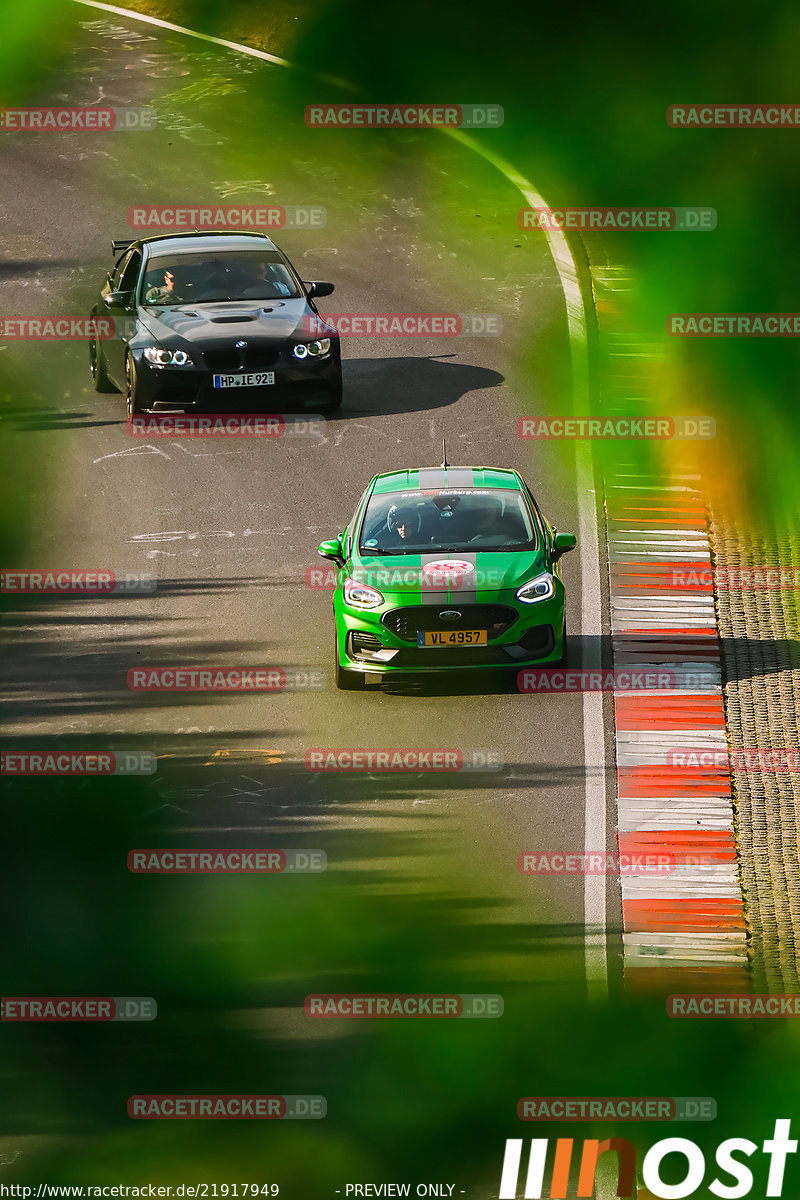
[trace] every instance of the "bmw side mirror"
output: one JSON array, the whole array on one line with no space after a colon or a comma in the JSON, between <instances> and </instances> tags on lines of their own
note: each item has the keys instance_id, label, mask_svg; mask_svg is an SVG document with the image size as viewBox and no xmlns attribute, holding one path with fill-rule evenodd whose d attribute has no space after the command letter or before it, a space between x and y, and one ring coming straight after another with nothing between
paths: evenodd
<instances>
[{"instance_id":1,"label":"bmw side mirror","mask_svg":"<svg viewBox=\"0 0 800 1200\"><path fill-rule=\"evenodd\" d=\"M303 281L307 290L309 298L323 298L331 295L335 289L335 285L329 282L318 282L320 281L308 282Z\"/></svg>"},{"instance_id":2,"label":"bmw side mirror","mask_svg":"<svg viewBox=\"0 0 800 1200\"><path fill-rule=\"evenodd\" d=\"M103 297L104 302L108 308L116 307L129 308L132 298L132 292L111 291Z\"/></svg>"},{"instance_id":3,"label":"bmw side mirror","mask_svg":"<svg viewBox=\"0 0 800 1200\"><path fill-rule=\"evenodd\" d=\"M332 560L340 567L344 566L344 559L342 553L342 547L339 539L335 539L322 542L318 548L318 553L321 557Z\"/></svg>"},{"instance_id":4,"label":"bmw side mirror","mask_svg":"<svg viewBox=\"0 0 800 1200\"><path fill-rule=\"evenodd\" d=\"M557 561L562 555L575 548L577 541L575 534L556 532L553 541L552 554L551 556L553 561Z\"/></svg>"}]
</instances>

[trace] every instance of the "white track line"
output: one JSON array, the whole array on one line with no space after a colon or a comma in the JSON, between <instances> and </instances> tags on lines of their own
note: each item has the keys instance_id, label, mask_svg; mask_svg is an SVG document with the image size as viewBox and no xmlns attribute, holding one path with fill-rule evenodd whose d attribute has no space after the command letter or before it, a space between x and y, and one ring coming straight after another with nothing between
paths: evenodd
<instances>
[{"instance_id":1,"label":"white track line","mask_svg":"<svg viewBox=\"0 0 800 1200\"><path fill-rule=\"evenodd\" d=\"M231 50L281 66L288 67L293 66L289 61L254 48L192 30L164 20L96 0L75 0L75 2L120 16L218 45Z\"/></svg>"},{"instance_id":2,"label":"white track line","mask_svg":"<svg viewBox=\"0 0 800 1200\"><path fill-rule=\"evenodd\" d=\"M581 558L581 635L589 641L582 664L584 669L599 667L601 662L602 608L599 534L592 457L589 443L576 441L576 481L579 510L579 547ZM573 404L577 414L585 415L589 406L589 365L586 317L577 266L566 237L561 230L543 230L560 281L565 300L570 343L573 383ZM583 723L584 763L596 769L586 771L585 788L584 844L588 852L606 849L607 830L606 763L602 692L583 692ZM586 875L584 880L585 966L587 989L594 998L604 1001L608 995L607 926L606 884L603 876ZM520 191L529 207L548 208L547 203L530 182L507 161L459 130L447 129L447 133L481 156L505 176Z\"/></svg>"}]
</instances>

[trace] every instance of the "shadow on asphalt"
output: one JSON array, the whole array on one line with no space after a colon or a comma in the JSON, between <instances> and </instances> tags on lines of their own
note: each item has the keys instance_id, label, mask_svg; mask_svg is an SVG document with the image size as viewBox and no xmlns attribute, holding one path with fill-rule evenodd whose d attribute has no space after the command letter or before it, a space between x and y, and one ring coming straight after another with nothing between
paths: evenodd
<instances>
[{"instance_id":1,"label":"shadow on asphalt","mask_svg":"<svg viewBox=\"0 0 800 1200\"><path fill-rule=\"evenodd\" d=\"M341 409L329 415L329 421L357 420L367 417L422 411L427 412L454 405L467 392L500 386L504 377L495 370L448 361L443 357L422 356L414 358L385 358L345 360L343 364L344 398ZM33 393L28 403L5 403L2 409L3 418L11 429L20 432L114 426L124 427L126 422L124 399L119 395L97 395L98 410L84 411L58 407L48 403L42 393ZM262 404L252 410L237 392L235 407L221 410L247 413L273 411L314 416L314 404L291 403L282 397L267 411ZM102 419L104 401L111 404L109 419ZM88 350L86 356L86 383L89 384Z\"/></svg>"},{"instance_id":2,"label":"shadow on asphalt","mask_svg":"<svg viewBox=\"0 0 800 1200\"><path fill-rule=\"evenodd\" d=\"M88 419L96 416L92 412L65 409L46 404L15 405L6 403L2 407L0 414L7 429L17 432L37 432L76 429L84 429L125 424L124 403L121 419L98 420Z\"/></svg>"},{"instance_id":3,"label":"shadow on asphalt","mask_svg":"<svg viewBox=\"0 0 800 1200\"><path fill-rule=\"evenodd\" d=\"M134 712L146 709L231 705L244 698L252 698L254 692L130 691L127 682L128 672L134 668L181 669L292 666L305 667L311 663L285 664L263 639L254 641L221 638L199 642L186 641L177 630L183 618L158 618L158 632L146 634L141 616L135 614L131 622L124 616L87 621L76 616L67 638L63 618L56 617L48 636L44 631L45 618L21 621L16 636L7 638L6 663L0 694L0 705L18 721L76 717L97 713ZM107 626L107 632L81 638L77 630L82 624ZM279 702L283 693L263 692L265 701Z\"/></svg>"},{"instance_id":4,"label":"shadow on asphalt","mask_svg":"<svg viewBox=\"0 0 800 1200\"><path fill-rule=\"evenodd\" d=\"M356 359L343 361L344 398L342 409L334 415L336 420L422 411L428 412L453 405L467 392L500 386L505 377L492 369L448 361L445 357L419 357Z\"/></svg>"},{"instance_id":5,"label":"shadow on asphalt","mask_svg":"<svg viewBox=\"0 0 800 1200\"><path fill-rule=\"evenodd\" d=\"M737 682L746 679L769 676L800 668L800 640L791 638L763 639L722 637L720 641L723 665L723 677L726 683Z\"/></svg>"},{"instance_id":6,"label":"shadow on asphalt","mask_svg":"<svg viewBox=\"0 0 800 1200\"><path fill-rule=\"evenodd\" d=\"M13 280L45 270L60 270L64 268L80 268L83 264L78 260L48 258L28 260L24 259L12 260L0 259L0 280Z\"/></svg>"}]
</instances>

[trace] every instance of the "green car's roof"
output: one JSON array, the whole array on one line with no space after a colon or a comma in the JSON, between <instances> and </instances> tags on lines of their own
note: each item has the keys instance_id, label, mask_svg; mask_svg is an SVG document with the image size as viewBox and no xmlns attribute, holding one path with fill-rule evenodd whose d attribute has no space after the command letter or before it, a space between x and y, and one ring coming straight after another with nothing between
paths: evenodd
<instances>
[{"instance_id":1,"label":"green car's roof","mask_svg":"<svg viewBox=\"0 0 800 1200\"><path fill-rule=\"evenodd\" d=\"M417 490L424 491L451 488L499 488L520 491L521 483L519 476L513 471L507 469L480 467L449 466L445 467L411 469L386 473L377 476L372 490L373 494Z\"/></svg>"}]
</instances>

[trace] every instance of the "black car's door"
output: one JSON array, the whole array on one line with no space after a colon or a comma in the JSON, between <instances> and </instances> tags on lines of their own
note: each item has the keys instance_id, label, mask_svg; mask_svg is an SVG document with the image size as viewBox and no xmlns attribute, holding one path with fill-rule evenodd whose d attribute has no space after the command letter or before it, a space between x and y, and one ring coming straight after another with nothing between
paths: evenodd
<instances>
[{"instance_id":1,"label":"black car's door","mask_svg":"<svg viewBox=\"0 0 800 1200\"><path fill-rule=\"evenodd\" d=\"M101 294L103 312L113 319L115 325L113 336L102 344L109 376L118 387L124 390L124 362L128 342L135 332L135 314L134 299L142 263L141 250L131 249L119 260ZM119 297L114 301L109 300L112 295Z\"/></svg>"}]
</instances>

